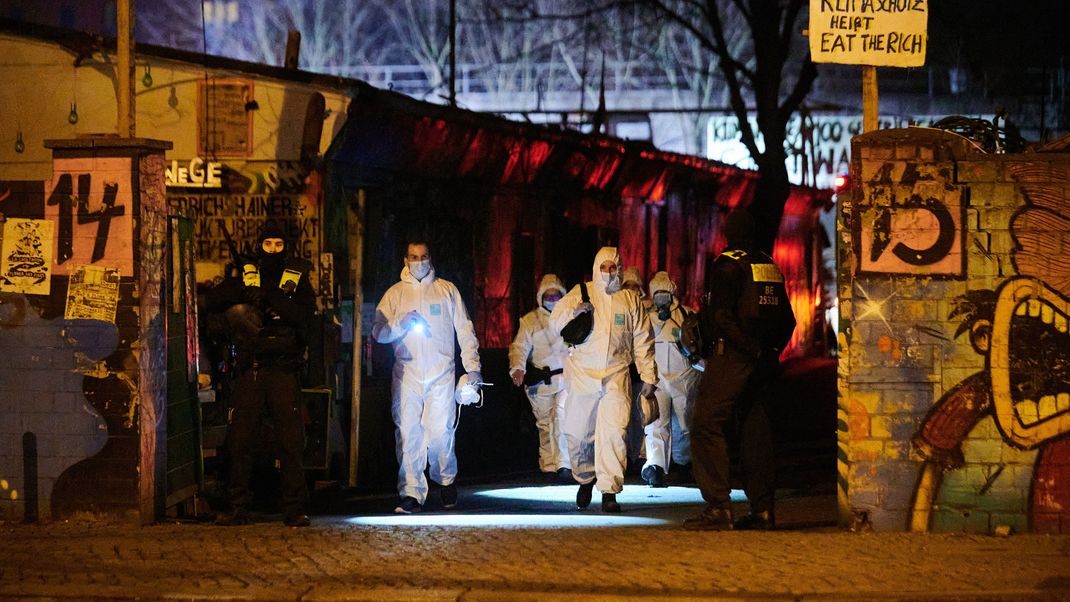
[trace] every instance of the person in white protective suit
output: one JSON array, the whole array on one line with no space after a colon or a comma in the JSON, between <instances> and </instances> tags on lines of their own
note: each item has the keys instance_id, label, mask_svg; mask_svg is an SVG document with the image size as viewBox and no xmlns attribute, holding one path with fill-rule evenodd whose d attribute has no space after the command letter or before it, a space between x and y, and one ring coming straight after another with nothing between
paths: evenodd
<instances>
[{"instance_id":1,"label":"person in white protective suit","mask_svg":"<svg viewBox=\"0 0 1070 602\"><path fill-rule=\"evenodd\" d=\"M427 244L419 242L409 243L399 282L387 290L377 307L372 333L376 342L393 344L395 359L392 383L392 415L396 429L396 452L399 465L398 489L401 500L395 511L408 514L420 511L427 498L428 486L423 470L429 467L430 478L440 485L441 501L445 508L456 506L457 494L455 483L457 467L454 445L457 411L455 399L455 339L460 346L462 362L470 383L482 383L478 344L471 321L457 287L450 282L436 277Z\"/></svg>"},{"instance_id":2,"label":"person in white protective suit","mask_svg":"<svg viewBox=\"0 0 1070 602\"><path fill-rule=\"evenodd\" d=\"M635 291L639 296L645 309L649 309L652 305L644 290L642 277L638 268L633 266L624 269L622 277L622 288Z\"/></svg>"},{"instance_id":3,"label":"person in white protective suit","mask_svg":"<svg viewBox=\"0 0 1070 602\"><path fill-rule=\"evenodd\" d=\"M627 460L628 460L626 472L630 471L634 467L640 467L645 464L646 456L644 444L644 429L638 396L642 382L636 370L630 369L633 397L634 401L631 412L631 417L626 433ZM622 288L636 292L642 301L644 310L649 310L651 305L644 288L643 278L637 266L629 266L622 271Z\"/></svg>"},{"instance_id":4,"label":"person in white protective suit","mask_svg":"<svg viewBox=\"0 0 1070 602\"><path fill-rule=\"evenodd\" d=\"M647 314L636 292L621 289L620 258L615 247L603 247L596 255L593 265L593 281L586 284L590 301L584 304L579 286L574 287L555 307L550 317L551 326L559 333L574 317L586 312L593 312L593 329L585 341L572 347L564 365L566 385L568 389L564 426L574 477L581 484L575 502L580 509L590 504L594 486L602 493L602 511L621 512L616 496L622 489L626 458L625 438L632 402L628 367L634 360L643 383L643 395L652 395L658 381L653 346L653 335Z\"/></svg>"},{"instance_id":5,"label":"person in white protective suit","mask_svg":"<svg viewBox=\"0 0 1070 602\"><path fill-rule=\"evenodd\" d=\"M515 386L523 385L526 377L543 377L540 381L525 387L525 392L531 405L539 435L539 463L541 472L555 474L561 480L567 482L573 481L566 442L561 427L567 390L564 383L563 364L568 355L568 349L558 333L550 328L549 319L551 311L567 289L555 274L545 274L541 280L536 296L538 306L520 319L518 331L509 351L510 374ZM529 364L535 369L529 375Z\"/></svg>"},{"instance_id":6,"label":"person in white protective suit","mask_svg":"<svg viewBox=\"0 0 1070 602\"><path fill-rule=\"evenodd\" d=\"M692 312L681 306L676 296L676 285L665 271L658 271L649 283L649 293L653 303L649 313L655 337L655 356L660 380L655 394L659 407L659 418L645 428L646 461L641 475L651 487L665 487L670 458L685 474L691 462L689 426L693 405L702 373L694 367L681 351L680 342L684 318Z\"/></svg>"}]
</instances>

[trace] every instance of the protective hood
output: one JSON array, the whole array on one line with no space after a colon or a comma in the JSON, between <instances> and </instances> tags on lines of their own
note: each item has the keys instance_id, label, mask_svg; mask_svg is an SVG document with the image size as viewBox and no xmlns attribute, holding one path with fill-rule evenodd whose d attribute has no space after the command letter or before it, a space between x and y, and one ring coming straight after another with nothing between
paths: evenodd
<instances>
[{"instance_id":1,"label":"protective hood","mask_svg":"<svg viewBox=\"0 0 1070 602\"><path fill-rule=\"evenodd\" d=\"M616 247L602 247L597 253L593 263L592 274L592 285L601 292L605 293L606 284L601 276L600 265L606 261L612 261L618 266L618 270L620 269L621 259Z\"/></svg>"},{"instance_id":2,"label":"protective hood","mask_svg":"<svg viewBox=\"0 0 1070 602\"><path fill-rule=\"evenodd\" d=\"M542 298L546 291L550 289L558 289L563 295L568 292L563 283L555 274L549 273L543 276L539 285L536 296L536 303L538 307L542 307Z\"/></svg>"},{"instance_id":3,"label":"protective hood","mask_svg":"<svg viewBox=\"0 0 1070 602\"><path fill-rule=\"evenodd\" d=\"M633 266L624 269L622 277L622 286L630 283L636 286L640 296L641 297L645 296L643 292L643 284L641 275L637 267Z\"/></svg>"},{"instance_id":4,"label":"protective hood","mask_svg":"<svg viewBox=\"0 0 1070 602\"><path fill-rule=\"evenodd\" d=\"M663 271L658 271L649 283L649 293L652 298L656 291L665 291L670 292L675 298L677 288L675 284L671 279L667 272Z\"/></svg>"}]
</instances>

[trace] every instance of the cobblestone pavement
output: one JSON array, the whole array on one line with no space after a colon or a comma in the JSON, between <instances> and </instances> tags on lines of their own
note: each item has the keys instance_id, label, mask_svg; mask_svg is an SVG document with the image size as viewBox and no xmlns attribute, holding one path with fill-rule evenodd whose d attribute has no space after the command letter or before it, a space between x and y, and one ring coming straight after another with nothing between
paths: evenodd
<instances>
[{"instance_id":1,"label":"cobblestone pavement","mask_svg":"<svg viewBox=\"0 0 1070 602\"><path fill-rule=\"evenodd\" d=\"M598 525L615 519L599 512L597 502L586 512L572 511L567 502L554 499L510 504L511 514L467 490L458 514L316 516L310 528L292 530L275 521L226 528L194 523L167 523L149 527L92 523L0 524L0 598L34 599L309 600L617 600L643 598L742 600L1070 600L1070 536L1013 535L1009 537L891 533L849 533L821 524L834 498L791 498L778 501L782 531L699 533L680 530L678 519L699 508L693 503L662 503L646 489L628 488L620 498L626 509L619 526L569 527L577 521Z\"/></svg>"}]
</instances>

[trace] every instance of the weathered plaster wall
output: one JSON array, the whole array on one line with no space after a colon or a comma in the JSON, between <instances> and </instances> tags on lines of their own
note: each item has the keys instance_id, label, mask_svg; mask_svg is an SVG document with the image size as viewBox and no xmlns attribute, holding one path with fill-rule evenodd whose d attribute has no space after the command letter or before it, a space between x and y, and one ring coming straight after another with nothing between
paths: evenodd
<instances>
[{"instance_id":1,"label":"weathered plaster wall","mask_svg":"<svg viewBox=\"0 0 1070 602\"><path fill-rule=\"evenodd\" d=\"M1063 154L985 155L960 136L929 129L900 129L865 134L854 139L851 198L842 200L839 219L840 301L841 306L839 400L841 514L847 522L880 529L987 532L1006 526L1018 531L1070 532L1070 339L1067 334L1070 285L1070 156Z\"/></svg>"}]
</instances>

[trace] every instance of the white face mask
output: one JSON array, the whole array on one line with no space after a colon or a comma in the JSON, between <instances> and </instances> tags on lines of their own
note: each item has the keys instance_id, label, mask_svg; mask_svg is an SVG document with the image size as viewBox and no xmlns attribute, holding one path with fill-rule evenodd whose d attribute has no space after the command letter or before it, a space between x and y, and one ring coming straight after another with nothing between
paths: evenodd
<instances>
[{"instance_id":1,"label":"white face mask","mask_svg":"<svg viewBox=\"0 0 1070 602\"><path fill-rule=\"evenodd\" d=\"M654 304L658 306L669 306L672 301L672 294L665 292L658 292L653 295Z\"/></svg>"},{"instance_id":2,"label":"white face mask","mask_svg":"<svg viewBox=\"0 0 1070 602\"><path fill-rule=\"evenodd\" d=\"M619 273L612 273L602 272L601 275L606 287L606 291L609 293L615 293L621 289L621 278Z\"/></svg>"},{"instance_id":3,"label":"white face mask","mask_svg":"<svg viewBox=\"0 0 1070 602\"><path fill-rule=\"evenodd\" d=\"M544 308L552 312L557 303L557 301L547 301L543 303Z\"/></svg>"},{"instance_id":4,"label":"white face mask","mask_svg":"<svg viewBox=\"0 0 1070 602\"><path fill-rule=\"evenodd\" d=\"M421 280L429 274L431 268L431 264L430 260L419 261L409 262L408 267L412 276L418 280Z\"/></svg>"}]
</instances>

